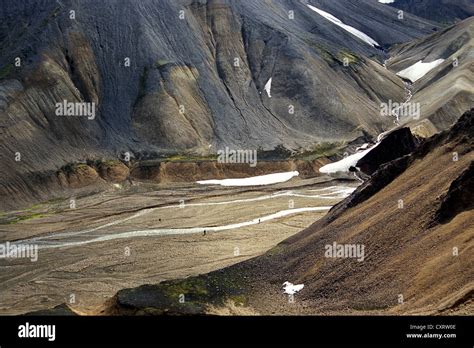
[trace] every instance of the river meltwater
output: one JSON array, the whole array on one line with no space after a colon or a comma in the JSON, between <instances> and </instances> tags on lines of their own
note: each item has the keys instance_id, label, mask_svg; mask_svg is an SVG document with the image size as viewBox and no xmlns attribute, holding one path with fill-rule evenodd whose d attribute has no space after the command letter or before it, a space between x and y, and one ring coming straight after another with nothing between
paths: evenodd
<instances>
[{"instance_id":1,"label":"river meltwater","mask_svg":"<svg viewBox=\"0 0 474 348\"><path fill-rule=\"evenodd\" d=\"M99 242L128 238L193 234L199 233L228 231L281 219L289 216L313 212L324 212L330 209L331 205L323 204L315 206L294 207L294 199L301 199L319 202L341 200L350 194L356 188L352 187L339 185L316 189L278 191L270 194L259 195L254 197L220 201L179 204L174 204L153 208L145 208L126 217L118 219L93 227L76 231L68 231L38 236L13 242L16 246L27 243L38 245L38 249L47 249L78 246ZM136 229L123 231L123 227L119 230L113 230L121 225L128 225L135 220L140 227L140 222L148 216L152 217L161 212L167 211L167 216L173 211L179 213L193 209L210 208L215 207L221 209L228 205L229 209L234 206L244 207L248 206L252 212L252 206L257 203L265 204L264 201L280 200L286 205L286 209L279 209L270 213L264 213L243 221L213 225L206 225L193 227ZM225 222L226 218L220 221Z\"/></svg>"}]
</instances>

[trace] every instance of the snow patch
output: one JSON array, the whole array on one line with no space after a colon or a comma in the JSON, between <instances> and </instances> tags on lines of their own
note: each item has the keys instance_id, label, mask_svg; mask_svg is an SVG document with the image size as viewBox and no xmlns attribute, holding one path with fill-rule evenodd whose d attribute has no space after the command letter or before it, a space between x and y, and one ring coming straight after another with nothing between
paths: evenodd
<instances>
[{"instance_id":1,"label":"snow patch","mask_svg":"<svg viewBox=\"0 0 474 348\"><path fill-rule=\"evenodd\" d=\"M379 3L388 4L393 3L396 1L394 0L378 0Z\"/></svg>"},{"instance_id":2,"label":"snow patch","mask_svg":"<svg viewBox=\"0 0 474 348\"><path fill-rule=\"evenodd\" d=\"M340 20L329 13L319 9L311 5L307 5L310 9L316 12L333 23L337 25L365 42L370 45L374 47L376 46L380 46L376 41L366 34L355 28L351 26L345 24Z\"/></svg>"},{"instance_id":3,"label":"snow patch","mask_svg":"<svg viewBox=\"0 0 474 348\"><path fill-rule=\"evenodd\" d=\"M356 148L356 152L361 151L359 150L364 150L368 148L370 144L368 143L364 143L364 144Z\"/></svg>"},{"instance_id":4,"label":"snow patch","mask_svg":"<svg viewBox=\"0 0 474 348\"><path fill-rule=\"evenodd\" d=\"M271 98L271 90L272 78L270 78L267 82L264 88L264 89L267 93L268 97Z\"/></svg>"},{"instance_id":5,"label":"snow patch","mask_svg":"<svg viewBox=\"0 0 474 348\"><path fill-rule=\"evenodd\" d=\"M444 62L444 59L438 59L434 61L429 63L423 63L422 60L419 61L413 65L397 73L397 75L401 77L409 80L412 82L414 82L426 75L430 71L436 67Z\"/></svg>"},{"instance_id":6,"label":"snow patch","mask_svg":"<svg viewBox=\"0 0 474 348\"><path fill-rule=\"evenodd\" d=\"M377 144L372 147L363 151L361 151L346 157L339 161L325 165L319 169L319 172L327 174L339 172L348 172L350 167L356 166L356 163L368 153L375 148L379 144Z\"/></svg>"},{"instance_id":7,"label":"snow patch","mask_svg":"<svg viewBox=\"0 0 474 348\"><path fill-rule=\"evenodd\" d=\"M294 171L290 172L276 173L271 174L252 177L247 178L229 179L215 180L211 180L197 181L198 184L210 185L233 186L253 186L268 185L278 183L285 182L289 180L294 177L299 175L299 171Z\"/></svg>"},{"instance_id":8,"label":"snow patch","mask_svg":"<svg viewBox=\"0 0 474 348\"><path fill-rule=\"evenodd\" d=\"M284 293L291 295L293 295L297 292L304 288L304 284L301 284L295 285L287 281L283 283Z\"/></svg>"}]
</instances>

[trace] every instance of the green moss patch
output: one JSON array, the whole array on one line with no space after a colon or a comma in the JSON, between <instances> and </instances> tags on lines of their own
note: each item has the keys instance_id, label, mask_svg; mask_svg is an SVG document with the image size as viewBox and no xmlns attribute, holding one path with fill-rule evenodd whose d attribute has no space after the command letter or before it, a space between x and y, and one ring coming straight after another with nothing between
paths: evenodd
<instances>
[{"instance_id":1,"label":"green moss patch","mask_svg":"<svg viewBox=\"0 0 474 348\"><path fill-rule=\"evenodd\" d=\"M60 168L60 172L61 171L67 174L71 174L79 170L89 167L88 164L84 163L68 163Z\"/></svg>"},{"instance_id":2,"label":"green moss patch","mask_svg":"<svg viewBox=\"0 0 474 348\"><path fill-rule=\"evenodd\" d=\"M172 314L176 315L199 314L204 314L208 305L224 305L228 300L232 301L237 305L243 306L247 304L247 299L241 279L228 270L214 272L210 274L170 281L166 281L156 285L144 285L137 288L121 290L117 295L117 304L126 311L130 311L135 314L146 314L153 315Z\"/></svg>"},{"instance_id":3,"label":"green moss patch","mask_svg":"<svg viewBox=\"0 0 474 348\"><path fill-rule=\"evenodd\" d=\"M209 161L213 161L217 160L217 154L211 154L206 156L202 156L187 154L176 154L165 158L164 161L171 162L192 162Z\"/></svg>"},{"instance_id":4,"label":"green moss patch","mask_svg":"<svg viewBox=\"0 0 474 348\"><path fill-rule=\"evenodd\" d=\"M344 64L345 60L348 64L356 64L360 62L361 61L360 59L355 53L343 50L342 50L337 53L336 58L341 64Z\"/></svg>"},{"instance_id":5,"label":"green moss patch","mask_svg":"<svg viewBox=\"0 0 474 348\"><path fill-rule=\"evenodd\" d=\"M30 212L26 212L24 213L12 215L7 216L7 215L0 216L0 224L15 224L21 222L40 218L45 217L50 215L46 213Z\"/></svg>"}]
</instances>

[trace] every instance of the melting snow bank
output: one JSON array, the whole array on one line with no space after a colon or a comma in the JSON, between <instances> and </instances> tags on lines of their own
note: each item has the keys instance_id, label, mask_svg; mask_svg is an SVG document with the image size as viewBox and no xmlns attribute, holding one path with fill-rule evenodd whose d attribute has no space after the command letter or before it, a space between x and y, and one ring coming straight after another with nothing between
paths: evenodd
<instances>
[{"instance_id":1,"label":"melting snow bank","mask_svg":"<svg viewBox=\"0 0 474 348\"><path fill-rule=\"evenodd\" d=\"M372 147L363 151L361 151L346 157L339 161L332 163L326 165L320 168L319 171L326 174L340 172L348 172L350 167L356 166L357 162L378 145L378 143Z\"/></svg>"},{"instance_id":2,"label":"melting snow bank","mask_svg":"<svg viewBox=\"0 0 474 348\"><path fill-rule=\"evenodd\" d=\"M419 61L415 64L397 73L397 75L401 77L409 80L412 82L414 82L426 75L430 71L439 65L444 62L444 59L439 59L429 63L423 63L422 60Z\"/></svg>"},{"instance_id":3,"label":"melting snow bank","mask_svg":"<svg viewBox=\"0 0 474 348\"><path fill-rule=\"evenodd\" d=\"M307 5L310 9L316 12L325 18L347 31L353 35L357 37L373 47L377 46L380 47L380 46L376 41L366 34L355 28L351 26L345 24L337 18L332 15L329 13L319 9L311 5Z\"/></svg>"},{"instance_id":4,"label":"melting snow bank","mask_svg":"<svg viewBox=\"0 0 474 348\"><path fill-rule=\"evenodd\" d=\"M294 171L292 172L276 173L265 175L246 178L230 179L215 180L211 180L197 181L198 184L209 185L234 186L253 186L268 185L278 183L285 182L289 180L294 177L299 175L299 171Z\"/></svg>"}]
</instances>

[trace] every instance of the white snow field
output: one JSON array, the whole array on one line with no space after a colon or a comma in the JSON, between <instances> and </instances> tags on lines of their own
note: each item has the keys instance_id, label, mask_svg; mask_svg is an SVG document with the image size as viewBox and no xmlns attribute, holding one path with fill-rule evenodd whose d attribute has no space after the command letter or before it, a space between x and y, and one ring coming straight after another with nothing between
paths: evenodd
<instances>
[{"instance_id":1,"label":"white snow field","mask_svg":"<svg viewBox=\"0 0 474 348\"><path fill-rule=\"evenodd\" d=\"M397 73L397 75L403 78L410 80L411 82L415 82L424 76L430 71L436 67L444 62L444 59L438 59L434 61L429 63L423 63L422 60L419 61L413 65Z\"/></svg>"},{"instance_id":2,"label":"white snow field","mask_svg":"<svg viewBox=\"0 0 474 348\"><path fill-rule=\"evenodd\" d=\"M284 182L289 180L294 177L299 175L299 171L293 171L291 172L275 173L271 174L252 177L246 178L228 179L216 180L211 180L197 181L198 184L209 185L234 186L254 186L267 185Z\"/></svg>"},{"instance_id":3,"label":"white snow field","mask_svg":"<svg viewBox=\"0 0 474 348\"><path fill-rule=\"evenodd\" d=\"M344 29L353 35L357 37L373 47L378 46L380 46L376 41L366 34L355 28L351 26L345 24L340 20L329 13L319 9L311 5L307 5L310 9L316 12L333 23Z\"/></svg>"}]
</instances>

